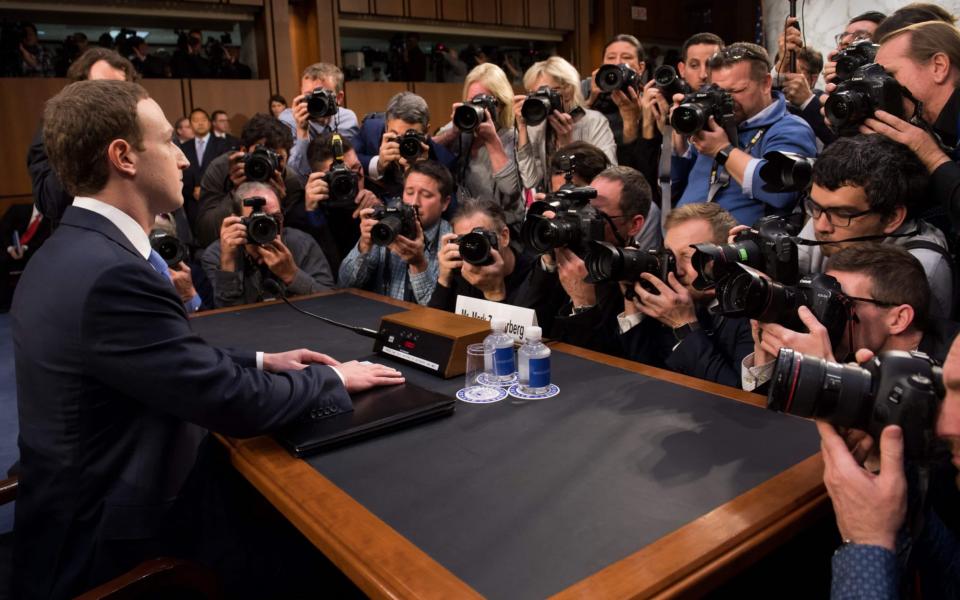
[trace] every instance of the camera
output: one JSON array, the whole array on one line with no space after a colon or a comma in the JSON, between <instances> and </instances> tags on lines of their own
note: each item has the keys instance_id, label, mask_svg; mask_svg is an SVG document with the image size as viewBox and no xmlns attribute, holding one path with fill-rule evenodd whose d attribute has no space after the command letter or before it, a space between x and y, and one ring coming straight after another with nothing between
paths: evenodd
<instances>
[{"instance_id":1,"label":"camera","mask_svg":"<svg viewBox=\"0 0 960 600\"><path fill-rule=\"evenodd\" d=\"M859 126L877 110L884 110L900 118L905 118L903 104L904 90L898 82L878 64L872 63L857 69L849 79L839 84L834 92L827 99L824 106L825 113L832 126L840 136L855 135L859 132Z\"/></svg>"},{"instance_id":2,"label":"camera","mask_svg":"<svg viewBox=\"0 0 960 600\"><path fill-rule=\"evenodd\" d=\"M729 316L750 318L765 323L775 323L796 331L807 331L797 312L799 307L806 306L827 330L833 347L839 342L847 324L849 311L848 302L837 279L824 274L805 275L796 286L787 286L764 278L760 272L741 264L742 273L727 278L717 285L718 313Z\"/></svg>"},{"instance_id":3,"label":"camera","mask_svg":"<svg viewBox=\"0 0 960 600\"><path fill-rule=\"evenodd\" d=\"M345 165L342 139L339 134L333 134L332 145L334 157L333 163L324 178L328 186L328 200L326 204L328 208L353 208L355 204L355 199L359 191L359 176Z\"/></svg>"},{"instance_id":4,"label":"camera","mask_svg":"<svg viewBox=\"0 0 960 600\"><path fill-rule=\"evenodd\" d=\"M267 182L273 177L274 173L280 169L280 156L272 150L262 147L258 147L251 153L243 154L240 159L244 166L244 173L247 180L252 181Z\"/></svg>"},{"instance_id":5,"label":"camera","mask_svg":"<svg viewBox=\"0 0 960 600\"><path fill-rule=\"evenodd\" d=\"M674 67L669 65L664 65L657 68L654 73L655 86L660 89L668 103L672 102L672 97L677 94L682 94L687 95L693 93L693 89L678 74Z\"/></svg>"},{"instance_id":6,"label":"camera","mask_svg":"<svg viewBox=\"0 0 960 600\"><path fill-rule=\"evenodd\" d=\"M799 279L798 249L793 237L800 232L800 225L782 217L768 216L760 220L753 229L745 230L737 234L733 243L720 245L712 244L693 244L695 251L691 259L692 265L699 275L693 283L695 288L702 290L717 284L728 277L740 273L736 266L741 263L761 271L776 281L787 284L795 284Z\"/></svg>"},{"instance_id":7,"label":"camera","mask_svg":"<svg viewBox=\"0 0 960 600\"><path fill-rule=\"evenodd\" d=\"M880 46L874 43L870 40L859 40L849 45L835 55L836 70L833 82L838 84L851 78L855 71L861 67L875 62L875 57Z\"/></svg>"},{"instance_id":8,"label":"camera","mask_svg":"<svg viewBox=\"0 0 960 600\"><path fill-rule=\"evenodd\" d=\"M692 135L707 126L710 116L714 117L715 121L722 126L728 121L732 121L734 114L734 102L731 95L713 83L704 87L699 91L685 95L680 105L675 108L671 116L671 124L676 131L684 135Z\"/></svg>"},{"instance_id":9,"label":"camera","mask_svg":"<svg viewBox=\"0 0 960 600\"><path fill-rule=\"evenodd\" d=\"M588 252L584 260L588 274L586 281L590 283L617 282L638 282L648 291L655 294L660 294L656 288L640 277L644 273L649 273L666 283L669 272L676 274L676 260L674 255L669 249L655 249L619 248L607 242L590 242ZM628 288L628 293L633 291Z\"/></svg>"},{"instance_id":10,"label":"camera","mask_svg":"<svg viewBox=\"0 0 960 600\"><path fill-rule=\"evenodd\" d=\"M626 95L630 87L637 91L640 86L640 80L638 74L629 66L625 64L616 64L618 65L607 64L600 67L595 76L595 84L604 92L609 93L619 89Z\"/></svg>"},{"instance_id":11,"label":"camera","mask_svg":"<svg viewBox=\"0 0 960 600\"><path fill-rule=\"evenodd\" d=\"M166 263L168 267L173 267L188 258L188 248L177 237L159 229L155 229L150 234L149 238L152 249L157 252Z\"/></svg>"},{"instance_id":12,"label":"camera","mask_svg":"<svg viewBox=\"0 0 960 600\"><path fill-rule=\"evenodd\" d=\"M413 206L401 203L395 206L388 207L380 205L375 208L370 218L378 221L371 230L371 241L375 244L381 246L388 246L400 235L409 239L415 239L417 234L417 226L418 210Z\"/></svg>"},{"instance_id":13,"label":"camera","mask_svg":"<svg viewBox=\"0 0 960 600\"><path fill-rule=\"evenodd\" d=\"M883 352L861 365L845 365L801 354L785 347L780 351L770 387L767 404L768 409L802 417L822 419L837 427L854 428L868 432L875 440L879 440L883 428L889 425L899 425L903 431L905 457L912 460L923 460L933 457L939 444L935 431L938 410L945 393L941 368L925 354L920 352L892 351Z\"/></svg>"},{"instance_id":14,"label":"camera","mask_svg":"<svg viewBox=\"0 0 960 600\"><path fill-rule=\"evenodd\" d=\"M521 114L526 124L530 126L536 126L544 122L553 111L563 112L563 104L561 96L558 92L547 86L541 86L537 91L530 94L524 101L521 107Z\"/></svg>"},{"instance_id":15,"label":"camera","mask_svg":"<svg viewBox=\"0 0 960 600\"><path fill-rule=\"evenodd\" d=\"M576 188L572 186L562 186L557 192L548 195L546 201L536 202L529 207L521 231L521 237L525 245L538 254L542 254L561 247L567 247L580 257L586 254L588 241L604 241L605 221L599 211L589 204L589 200L596 197L596 189L589 187ZM553 211L556 215L552 219L542 216L545 211Z\"/></svg>"},{"instance_id":16,"label":"camera","mask_svg":"<svg viewBox=\"0 0 960 600\"><path fill-rule=\"evenodd\" d=\"M335 116L338 111L338 106L335 93L329 90L322 88L317 88L307 94L303 101L306 102L309 115L312 120Z\"/></svg>"},{"instance_id":17,"label":"camera","mask_svg":"<svg viewBox=\"0 0 960 600\"><path fill-rule=\"evenodd\" d=\"M399 145L399 151L402 157L408 161L412 161L418 158L423 152L422 144L426 144L426 137L422 134L410 128L403 134L395 138Z\"/></svg>"},{"instance_id":18,"label":"camera","mask_svg":"<svg viewBox=\"0 0 960 600\"><path fill-rule=\"evenodd\" d=\"M815 158L789 152L777 151L767 152L763 157L766 162L761 166L759 174L764 183L763 190L772 193L795 192L806 190L812 180L812 174Z\"/></svg>"},{"instance_id":19,"label":"camera","mask_svg":"<svg viewBox=\"0 0 960 600\"><path fill-rule=\"evenodd\" d=\"M253 211L249 216L241 219L247 231L247 237L250 242L263 246L267 245L274 241L280 232L280 224L276 218L263 212L263 208L266 203L266 199L262 197L253 197L243 200L243 206L252 207Z\"/></svg>"},{"instance_id":20,"label":"camera","mask_svg":"<svg viewBox=\"0 0 960 600\"><path fill-rule=\"evenodd\" d=\"M497 115L497 100L492 96L484 94L478 94L469 101L460 106L454 111L453 120L454 125L460 130L470 132L474 131L479 125L486 121L486 117L485 110L489 112L493 121L496 121Z\"/></svg>"},{"instance_id":21,"label":"camera","mask_svg":"<svg viewBox=\"0 0 960 600\"><path fill-rule=\"evenodd\" d=\"M499 250L498 236L495 232L477 227L469 233L457 237L451 242L459 245L459 253L464 262L476 266L485 266L495 262L490 250Z\"/></svg>"}]
</instances>

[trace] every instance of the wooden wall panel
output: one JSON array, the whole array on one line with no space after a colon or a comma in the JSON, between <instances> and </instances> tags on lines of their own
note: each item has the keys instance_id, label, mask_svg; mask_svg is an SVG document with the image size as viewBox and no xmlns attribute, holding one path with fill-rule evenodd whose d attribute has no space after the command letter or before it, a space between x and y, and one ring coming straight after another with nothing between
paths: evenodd
<instances>
[{"instance_id":1,"label":"wooden wall panel","mask_svg":"<svg viewBox=\"0 0 960 600\"><path fill-rule=\"evenodd\" d=\"M396 94L407 90L407 82L381 82L347 81L345 85L345 105L356 113L358 120L362 120L364 115L371 112L384 112L388 101Z\"/></svg>"},{"instance_id":2,"label":"wooden wall panel","mask_svg":"<svg viewBox=\"0 0 960 600\"><path fill-rule=\"evenodd\" d=\"M339 5L340 11L354 13L367 14L371 12L370 7L370 2L367 0L339 0Z\"/></svg>"},{"instance_id":3,"label":"wooden wall panel","mask_svg":"<svg viewBox=\"0 0 960 600\"><path fill-rule=\"evenodd\" d=\"M471 0L471 23L494 24L498 23L497 7L498 3L490 0Z\"/></svg>"},{"instance_id":4,"label":"wooden wall panel","mask_svg":"<svg viewBox=\"0 0 960 600\"><path fill-rule=\"evenodd\" d=\"M409 16L413 18L432 19L437 19L438 13L437 4L435 0L409 0Z\"/></svg>"},{"instance_id":5,"label":"wooden wall panel","mask_svg":"<svg viewBox=\"0 0 960 600\"><path fill-rule=\"evenodd\" d=\"M404 0L373 0L374 7L374 11L377 15L390 16L404 16Z\"/></svg>"},{"instance_id":6,"label":"wooden wall panel","mask_svg":"<svg viewBox=\"0 0 960 600\"><path fill-rule=\"evenodd\" d=\"M413 91L425 99L429 107L431 116L430 131L432 133L449 122L451 118L453 103L462 101L463 83L442 83L414 82Z\"/></svg>"},{"instance_id":7,"label":"wooden wall panel","mask_svg":"<svg viewBox=\"0 0 960 600\"><path fill-rule=\"evenodd\" d=\"M140 83L160 106L169 122L174 125L179 118L187 116L190 108L186 106L181 79L142 79Z\"/></svg>"},{"instance_id":8,"label":"wooden wall panel","mask_svg":"<svg viewBox=\"0 0 960 600\"><path fill-rule=\"evenodd\" d=\"M193 105L205 108L209 112L219 109L225 110L230 118L233 134L238 137L244 125L251 116L258 112L267 112L270 89L269 80L226 80L196 79L190 81L190 88Z\"/></svg>"},{"instance_id":9,"label":"wooden wall panel","mask_svg":"<svg viewBox=\"0 0 960 600\"><path fill-rule=\"evenodd\" d=\"M441 19L446 20L459 21L463 22L467 21L467 0L441 0Z\"/></svg>"},{"instance_id":10,"label":"wooden wall panel","mask_svg":"<svg viewBox=\"0 0 960 600\"><path fill-rule=\"evenodd\" d=\"M530 0L527 4L527 23L529 27L544 28L551 28L551 4L549 1L535 0Z\"/></svg>"},{"instance_id":11,"label":"wooden wall panel","mask_svg":"<svg viewBox=\"0 0 960 600\"><path fill-rule=\"evenodd\" d=\"M566 31L574 31L576 24L576 18L577 0L553 0L554 10L553 28Z\"/></svg>"},{"instance_id":12,"label":"wooden wall panel","mask_svg":"<svg viewBox=\"0 0 960 600\"><path fill-rule=\"evenodd\" d=\"M525 9L525 4L523 0L501 0L500 9L500 21L502 25L520 27L524 25Z\"/></svg>"},{"instance_id":13,"label":"wooden wall panel","mask_svg":"<svg viewBox=\"0 0 960 600\"><path fill-rule=\"evenodd\" d=\"M0 162L4 176L0 177L0 197L13 196L23 196L31 194L31 182L26 166L26 158L29 146L40 124L45 102L63 88L67 83L67 79L51 78L1 78L0 83L0 131L3 131L3 143L0 143Z\"/></svg>"}]
</instances>

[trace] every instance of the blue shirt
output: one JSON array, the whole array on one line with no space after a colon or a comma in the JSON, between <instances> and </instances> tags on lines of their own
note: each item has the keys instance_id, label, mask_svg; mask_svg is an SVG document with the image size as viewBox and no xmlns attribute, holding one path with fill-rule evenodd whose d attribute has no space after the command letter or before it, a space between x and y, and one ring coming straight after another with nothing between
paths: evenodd
<instances>
[{"instance_id":1,"label":"blue shirt","mask_svg":"<svg viewBox=\"0 0 960 600\"><path fill-rule=\"evenodd\" d=\"M351 110L338 106L338 112L326 125L322 125L312 120L309 123L310 134L309 139L298 139L296 122L291 108L287 108L277 118L290 129L294 140L294 144L290 151L287 163L300 178L304 185L312 171L307 156L307 150L311 141L321 134L338 131L344 139L353 144L359 133L359 125L356 114Z\"/></svg>"}]
</instances>

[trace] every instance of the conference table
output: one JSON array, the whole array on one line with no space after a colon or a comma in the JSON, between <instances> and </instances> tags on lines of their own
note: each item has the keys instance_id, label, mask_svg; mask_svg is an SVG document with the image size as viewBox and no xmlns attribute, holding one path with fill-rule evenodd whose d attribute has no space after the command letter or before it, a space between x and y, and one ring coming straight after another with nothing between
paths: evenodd
<instances>
[{"instance_id":1,"label":"conference table","mask_svg":"<svg viewBox=\"0 0 960 600\"><path fill-rule=\"evenodd\" d=\"M455 414L303 459L294 458L269 435L244 440L222 437L236 469L307 538L368 596L378 598L640 598L702 595L791 538L824 514L828 501L823 487L819 440L812 422L764 410L764 397L564 344L551 342L553 382L562 390L555 398L525 402L509 399L485 406L457 402ZM194 318L193 328L210 343L273 352L308 346L342 360L367 359L397 367L414 384L452 396L463 384L462 376L446 380L372 353L372 340L304 316L277 302L207 312ZM409 309L432 310L361 291L343 290L293 300L299 307L339 321L377 329L381 316Z\"/></svg>"}]
</instances>

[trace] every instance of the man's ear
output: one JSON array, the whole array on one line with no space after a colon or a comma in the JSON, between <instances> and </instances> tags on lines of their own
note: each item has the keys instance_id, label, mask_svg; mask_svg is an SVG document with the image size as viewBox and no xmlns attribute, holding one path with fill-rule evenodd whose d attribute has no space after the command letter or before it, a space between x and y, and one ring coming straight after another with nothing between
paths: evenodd
<instances>
[{"instance_id":1,"label":"man's ear","mask_svg":"<svg viewBox=\"0 0 960 600\"><path fill-rule=\"evenodd\" d=\"M645 218L640 213L631 218L631 224L628 233L629 237L633 238L640 233L644 226L645 222Z\"/></svg>"},{"instance_id":2,"label":"man's ear","mask_svg":"<svg viewBox=\"0 0 960 600\"><path fill-rule=\"evenodd\" d=\"M452 196L448 195L444 200L442 206L442 208L441 212L445 212L449 206L450 202L451 202Z\"/></svg>"},{"instance_id":3,"label":"man's ear","mask_svg":"<svg viewBox=\"0 0 960 600\"><path fill-rule=\"evenodd\" d=\"M907 208L903 205L897 205L894 209L890 216L885 219L883 232L888 234L892 233L901 227L906 219L907 215Z\"/></svg>"},{"instance_id":4,"label":"man's ear","mask_svg":"<svg viewBox=\"0 0 960 600\"><path fill-rule=\"evenodd\" d=\"M897 335L901 334L909 328L913 322L915 314L914 308L908 304L904 304L892 308L888 317L887 322L888 330L891 335Z\"/></svg>"},{"instance_id":5,"label":"man's ear","mask_svg":"<svg viewBox=\"0 0 960 600\"><path fill-rule=\"evenodd\" d=\"M138 158L134 149L129 142L123 139L115 139L109 145L107 149L107 158L112 168L129 177L136 176L137 158Z\"/></svg>"},{"instance_id":6,"label":"man's ear","mask_svg":"<svg viewBox=\"0 0 960 600\"><path fill-rule=\"evenodd\" d=\"M499 236L499 244L501 249L508 246L510 242L510 232L509 227L505 226L501 229Z\"/></svg>"}]
</instances>

